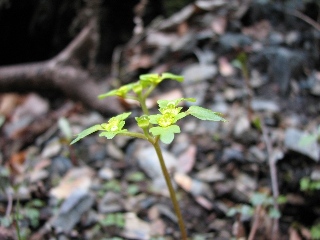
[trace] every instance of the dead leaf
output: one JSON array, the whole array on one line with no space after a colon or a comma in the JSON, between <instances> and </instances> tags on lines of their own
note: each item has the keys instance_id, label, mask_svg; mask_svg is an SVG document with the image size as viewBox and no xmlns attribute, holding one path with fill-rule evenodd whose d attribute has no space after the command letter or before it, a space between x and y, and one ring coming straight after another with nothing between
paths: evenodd
<instances>
[{"instance_id":1,"label":"dead leaf","mask_svg":"<svg viewBox=\"0 0 320 240\"><path fill-rule=\"evenodd\" d=\"M24 173L25 168L24 164L26 159L26 152L24 151L16 153L15 153L11 156L8 164L10 169L11 174L16 175L20 175Z\"/></svg>"},{"instance_id":2,"label":"dead leaf","mask_svg":"<svg viewBox=\"0 0 320 240\"><path fill-rule=\"evenodd\" d=\"M291 227L290 226L289 233L289 240L302 240L302 239L299 234L297 230L295 228Z\"/></svg>"},{"instance_id":3,"label":"dead leaf","mask_svg":"<svg viewBox=\"0 0 320 240\"><path fill-rule=\"evenodd\" d=\"M192 169L195 163L196 159L196 150L197 150L195 145L190 145L178 158L178 167L179 171L185 173L189 173Z\"/></svg>"},{"instance_id":4,"label":"dead leaf","mask_svg":"<svg viewBox=\"0 0 320 240\"><path fill-rule=\"evenodd\" d=\"M234 68L227 59L228 58L222 57L220 57L218 61L219 63L219 71L222 76L227 77L233 76L235 74L235 70Z\"/></svg>"},{"instance_id":5,"label":"dead leaf","mask_svg":"<svg viewBox=\"0 0 320 240\"><path fill-rule=\"evenodd\" d=\"M218 16L214 18L211 24L211 27L213 31L217 34L221 35L224 34L227 26L228 21L227 20L226 16Z\"/></svg>"},{"instance_id":6,"label":"dead leaf","mask_svg":"<svg viewBox=\"0 0 320 240\"><path fill-rule=\"evenodd\" d=\"M263 20L249 27L244 27L242 30L243 34L250 36L255 39L262 41L262 40L266 39L270 32L272 27L268 20Z\"/></svg>"},{"instance_id":7,"label":"dead leaf","mask_svg":"<svg viewBox=\"0 0 320 240\"><path fill-rule=\"evenodd\" d=\"M6 94L2 95L0 103L0 114L4 115L5 117L9 117L13 112L17 106L21 103L22 99L23 98L19 95L17 94L13 94L9 93L11 94Z\"/></svg>"},{"instance_id":8,"label":"dead leaf","mask_svg":"<svg viewBox=\"0 0 320 240\"><path fill-rule=\"evenodd\" d=\"M64 199L69 197L73 192L81 189L88 190L91 185L94 172L93 170L87 167L81 167L79 168L74 168L68 171L64 177L62 179L57 187L51 189L50 194L55 197L59 199Z\"/></svg>"}]
</instances>

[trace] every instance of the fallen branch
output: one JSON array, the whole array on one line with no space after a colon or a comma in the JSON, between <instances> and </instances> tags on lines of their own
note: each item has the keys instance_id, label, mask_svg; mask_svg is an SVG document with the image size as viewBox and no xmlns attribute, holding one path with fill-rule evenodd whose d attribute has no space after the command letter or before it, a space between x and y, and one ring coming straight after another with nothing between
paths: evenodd
<instances>
[{"instance_id":1,"label":"fallen branch","mask_svg":"<svg viewBox=\"0 0 320 240\"><path fill-rule=\"evenodd\" d=\"M99 112L104 115L112 115L120 111L121 108L116 99L110 99L103 101L97 99L97 96L107 90L103 88L95 82L89 71L81 66L81 59L88 58L89 63L92 56L92 49L96 47L96 41L97 37L95 33L95 21L91 21L65 49L55 57L47 61L25 64L0 67L0 92L24 92L35 91L37 92L58 90L64 93L66 97L82 102L86 106Z\"/></svg>"}]
</instances>

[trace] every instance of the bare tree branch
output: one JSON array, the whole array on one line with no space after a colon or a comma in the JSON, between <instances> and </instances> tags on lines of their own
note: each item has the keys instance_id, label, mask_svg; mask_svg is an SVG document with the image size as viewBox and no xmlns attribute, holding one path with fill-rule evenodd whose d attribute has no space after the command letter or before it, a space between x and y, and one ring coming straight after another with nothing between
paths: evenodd
<instances>
[{"instance_id":1,"label":"bare tree branch","mask_svg":"<svg viewBox=\"0 0 320 240\"><path fill-rule=\"evenodd\" d=\"M81 60L85 57L90 58L90 50L96 47L95 22L92 20L62 52L52 59L47 61L9 66L0 67L0 92L12 92L45 91L60 90L68 97L74 100L81 101L84 105L97 111L105 115L112 115L120 111L121 108L116 99L110 99L103 101L97 99L97 95L103 93L103 88L98 84L94 80L87 70L81 67Z\"/></svg>"}]
</instances>

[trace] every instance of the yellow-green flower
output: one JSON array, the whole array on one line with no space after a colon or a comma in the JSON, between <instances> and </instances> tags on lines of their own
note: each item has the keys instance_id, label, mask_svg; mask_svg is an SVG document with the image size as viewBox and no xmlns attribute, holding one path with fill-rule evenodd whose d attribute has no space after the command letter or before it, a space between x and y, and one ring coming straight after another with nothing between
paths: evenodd
<instances>
[{"instance_id":1,"label":"yellow-green flower","mask_svg":"<svg viewBox=\"0 0 320 240\"><path fill-rule=\"evenodd\" d=\"M104 131L99 134L100 137L105 137L109 139L111 139L116 135L123 132L127 132L127 129L123 129L125 122L124 120L132 113L130 112L126 113L124 113L111 118L107 123L99 124L93 126L85 130L78 134L76 139L75 139L70 143L72 144L93 133L99 131Z\"/></svg>"}]
</instances>

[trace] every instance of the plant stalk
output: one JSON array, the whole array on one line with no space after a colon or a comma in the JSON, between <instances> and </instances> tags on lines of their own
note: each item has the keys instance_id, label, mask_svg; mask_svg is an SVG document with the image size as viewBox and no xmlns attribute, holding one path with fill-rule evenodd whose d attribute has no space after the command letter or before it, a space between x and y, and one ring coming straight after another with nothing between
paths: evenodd
<instances>
[{"instance_id":1,"label":"plant stalk","mask_svg":"<svg viewBox=\"0 0 320 240\"><path fill-rule=\"evenodd\" d=\"M156 138L156 141L153 143L152 144L156 152L161 166L162 172L165 178L166 183L169 191L171 200L174 208L175 213L178 219L178 224L180 229L181 235L181 239L183 240L187 240L187 234L185 226L182 215L180 209L175 193L174 189L171 182L170 176L167 170L164 159L162 153L159 143L159 138Z\"/></svg>"}]
</instances>

